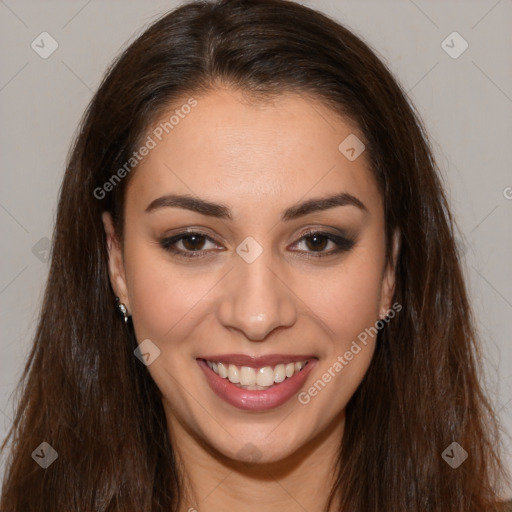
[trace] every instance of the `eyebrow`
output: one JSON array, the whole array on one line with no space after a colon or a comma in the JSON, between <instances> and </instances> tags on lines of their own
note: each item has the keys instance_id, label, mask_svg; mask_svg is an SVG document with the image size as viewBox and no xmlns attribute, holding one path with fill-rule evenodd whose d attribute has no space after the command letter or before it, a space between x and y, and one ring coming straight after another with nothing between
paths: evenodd
<instances>
[{"instance_id":1,"label":"eyebrow","mask_svg":"<svg viewBox=\"0 0 512 512\"><path fill-rule=\"evenodd\" d=\"M203 215L226 220L233 220L230 208L225 205L209 201L188 195L178 195L170 194L158 198L152 201L144 211L148 213L161 208L169 207L173 207L185 209L193 211ZM368 211L364 204L356 197L347 193L341 193L331 196L313 199L291 206L282 213L280 221L290 221L309 214L315 212L321 211L341 206L353 206L358 208L363 211Z\"/></svg>"}]
</instances>

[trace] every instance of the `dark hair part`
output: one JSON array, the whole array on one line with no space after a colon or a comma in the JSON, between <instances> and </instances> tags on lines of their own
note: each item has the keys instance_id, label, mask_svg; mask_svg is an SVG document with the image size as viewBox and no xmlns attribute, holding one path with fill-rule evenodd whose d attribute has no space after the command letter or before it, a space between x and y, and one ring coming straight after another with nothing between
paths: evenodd
<instances>
[{"instance_id":1,"label":"dark hair part","mask_svg":"<svg viewBox=\"0 0 512 512\"><path fill-rule=\"evenodd\" d=\"M108 255L101 213L111 211L121 240L124 193L130 174L101 200L93 195L129 159L153 122L180 98L206 92L224 84L261 99L288 91L312 96L357 125L365 142L367 159L384 198L388 250L395 229L401 236L394 301L404 308L380 333L370 368L347 406L346 425L336 470L338 475L328 503L343 511L472 512L499 511L497 482L506 474L498 455L499 424L481 385L481 357L454 239L454 225L424 128L391 73L367 45L346 28L310 8L284 0L225 0L217 2L195 2L182 6L158 20L122 53L108 72L86 112L69 159L60 194L51 255L51 267L33 346L18 388L22 390L13 425L2 447L13 440L0 505L5 512L54 511L166 511L178 509L182 474L169 441L160 393L145 367L132 355L137 341L115 313L108 271ZM58 451L58 459L44 472L31 458L32 451L44 440ZM440 455L455 440L470 454L456 471Z\"/></svg>"}]
</instances>

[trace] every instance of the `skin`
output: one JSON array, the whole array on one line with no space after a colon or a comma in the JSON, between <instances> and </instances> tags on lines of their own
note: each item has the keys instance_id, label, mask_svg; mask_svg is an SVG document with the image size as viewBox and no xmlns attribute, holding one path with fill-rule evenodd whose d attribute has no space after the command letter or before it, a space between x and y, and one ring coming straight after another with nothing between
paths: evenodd
<instances>
[{"instance_id":1,"label":"skin","mask_svg":"<svg viewBox=\"0 0 512 512\"><path fill-rule=\"evenodd\" d=\"M279 354L313 354L319 359L301 391L306 390L326 372L365 328L370 327L390 309L394 285L394 260L386 263L383 203L364 154L350 162L337 148L349 134L359 134L357 128L312 98L288 92L271 100L252 102L237 89L216 89L197 98L198 104L144 159L130 178L126 193L124 245L115 238L110 214L103 215L110 258L109 262L112 287L132 316L138 342L148 338L160 349L160 355L147 368L162 393L170 438L186 473L186 491L183 512L192 507L203 512L223 510L323 510L332 483L333 465L344 430L345 407L366 373L374 351L375 339L369 338L368 344L305 406L294 397L278 408L263 412L242 411L224 402L210 388L195 358L208 354L241 353L250 355ZM167 207L145 213L146 207L155 199L168 193L187 194L227 205L232 210L233 220L220 220L184 209ZM285 222L278 220L283 210L303 201L340 192L351 193L365 205L366 212L352 205L339 206ZM196 227L214 241L205 240L202 249L207 257L194 259L174 256L159 245L159 239ZM319 249L302 237L309 228L336 234L340 229L356 238L351 250L321 258L314 254L331 252L337 246L328 240ZM237 254L236 247L250 235L264 248L262 254L250 265ZM246 463L243 454L253 450L257 464ZM174 246L185 251L195 246L180 241Z\"/></svg>"}]
</instances>

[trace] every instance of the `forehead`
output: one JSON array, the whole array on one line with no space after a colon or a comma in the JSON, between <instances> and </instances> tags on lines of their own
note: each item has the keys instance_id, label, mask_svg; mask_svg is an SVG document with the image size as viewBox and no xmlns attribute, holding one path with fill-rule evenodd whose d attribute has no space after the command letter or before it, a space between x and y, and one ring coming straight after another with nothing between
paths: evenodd
<instances>
[{"instance_id":1,"label":"forehead","mask_svg":"<svg viewBox=\"0 0 512 512\"><path fill-rule=\"evenodd\" d=\"M190 103L190 96L176 102L155 122L146 135L152 147L135 170L128 186L127 202L141 212L152 199L163 193L185 193L212 199L220 199L233 205L234 210L255 205L270 207L276 203L292 203L304 198L342 192L366 197L369 202L379 204L380 197L364 153L351 161L339 149L344 140L352 141L363 138L356 126L311 97L294 93L287 93L262 101L247 98L240 90L222 89L193 97L195 107L181 108Z\"/></svg>"}]
</instances>

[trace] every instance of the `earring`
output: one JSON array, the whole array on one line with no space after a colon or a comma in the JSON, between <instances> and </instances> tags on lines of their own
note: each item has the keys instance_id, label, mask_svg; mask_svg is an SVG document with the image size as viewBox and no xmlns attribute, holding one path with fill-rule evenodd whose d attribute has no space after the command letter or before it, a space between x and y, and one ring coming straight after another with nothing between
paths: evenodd
<instances>
[{"instance_id":1,"label":"earring","mask_svg":"<svg viewBox=\"0 0 512 512\"><path fill-rule=\"evenodd\" d=\"M128 321L129 315L126 307L124 303L120 303L120 298L116 296L115 303L118 314L124 319L125 325Z\"/></svg>"},{"instance_id":2,"label":"earring","mask_svg":"<svg viewBox=\"0 0 512 512\"><path fill-rule=\"evenodd\" d=\"M391 319L388 314L384 313L383 312L380 316L379 314L379 320L385 322L383 323L388 323L390 320Z\"/></svg>"}]
</instances>

